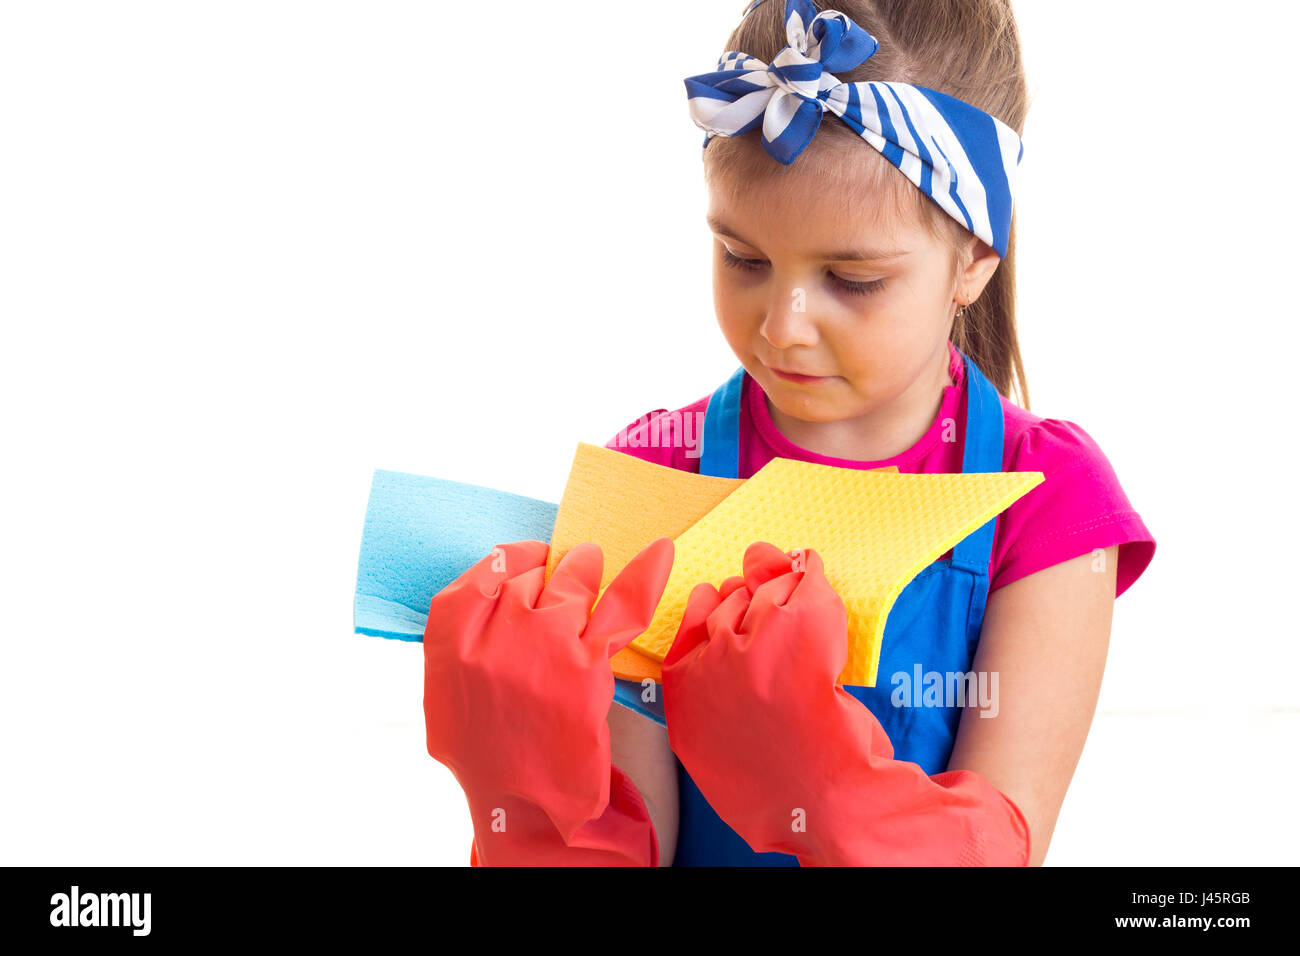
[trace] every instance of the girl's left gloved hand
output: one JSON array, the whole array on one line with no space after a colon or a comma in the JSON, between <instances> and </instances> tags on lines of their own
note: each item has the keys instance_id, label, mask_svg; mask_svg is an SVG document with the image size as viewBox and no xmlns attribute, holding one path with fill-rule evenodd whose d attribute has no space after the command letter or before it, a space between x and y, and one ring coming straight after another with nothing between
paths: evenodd
<instances>
[{"instance_id":1,"label":"girl's left gloved hand","mask_svg":"<svg viewBox=\"0 0 1300 956\"><path fill-rule=\"evenodd\" d=\"M744 557L744 577L729 577L719 589L702 582L691 593L676 639L662 666L664 704L670 746L717 813L758 852L806 853L822 827L814 813L809 832L799 832L799 810L812 810L812 797L836 771L836 753L821 746L823 729L838 724L845 694L835 686L847 656L847 615L842 601L825 579L820 556L813 551L785 553L766 542L752 543Z\"/></svg>"},{"instance_id":2,"label":"girl's left gloved hand","mask_svg":"<svg viewBox=\"0 0 1300 956\"><path fill-rule=\"evenodd\" d=\"M1025 865L1029 856L1028 828L1018 808L980 776L964 769L928 777L916 763L893 760L893 746L874 715L836 683L847 659L847 616L843 603L825 578L821 557L812 549L785 554L769 543L755 542L744 555L744 576L726 579L720 590L705 582L693 589L674 644L663 663L664 703L670 746L716 812L756 851L792 853L805 865Z\"/></svg>"}]
</instances>

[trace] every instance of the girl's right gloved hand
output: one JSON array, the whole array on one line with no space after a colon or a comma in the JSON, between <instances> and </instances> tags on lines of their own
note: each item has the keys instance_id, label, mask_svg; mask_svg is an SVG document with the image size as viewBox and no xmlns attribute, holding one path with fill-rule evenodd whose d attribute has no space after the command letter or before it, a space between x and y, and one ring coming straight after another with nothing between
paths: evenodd
<instances>
[{"instance_id":1,"label":"girl's right gloved hand","mask_svg":"<svg viewBox=\"0 0 1300 956\"><path fill-rule=\"evenodd\" d=\"M544 810L566 842L588 821L601 815L610 799L611 763L607 714L613 698L614 680L608 659L646 630L662 595L672 566L674 549L670 538L660 538L643 549L612 581L592 611L602 578L603 556L598 545L586 543L574 547L558 564L549 582L543 583L549 545L533 540L501 545L432 598L424 640L425 672L424 700L428 753L451 770L466 793L477 833L510 824L495 818L508 797L520 798Z\"/></svg>"}]
</instances>

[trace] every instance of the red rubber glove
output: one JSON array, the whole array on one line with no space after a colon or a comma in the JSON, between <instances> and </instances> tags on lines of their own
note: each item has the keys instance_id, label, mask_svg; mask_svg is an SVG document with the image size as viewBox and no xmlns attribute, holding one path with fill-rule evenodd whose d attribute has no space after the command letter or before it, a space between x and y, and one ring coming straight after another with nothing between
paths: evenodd
<instances>
[{"instance_id":1,"label":"red rubber glove","mask_svg":"<svg viewBox=\"0 0 1300 956\"><path fill-rule=\"evenodd\" d=\"M592 612L603 571L603 555L597 544L579 544L564 557L543 587L548 544L535 540L502 545L433 597L424 638L426 731L429 754L452 770L466 794L476 834L472 862L484 865L658 865L658 843L643 800L631 781L612 764L607 714L613 700L614 680L608 659L648 627L672 568L672 539L660 538L645 548L615 577Z\"/></svg>"},{"instance_id":2,"label":"red rubber glove","mask_svg":"<svg viewBox=\"0 0 1300 956\"><path fill-rule=\"evenodd\" d=\"M804 865L1026 865L1030 854L1029 829L1017 806L977 773L960 769L929 776L914 762L893 760L893 747L875 715L836 683L847 658L847 615L842 601L826 580L821 559L813 550L785 553L762 541L746 549L743 577L730 577L718 591L706 582L693 589L674 644L663 663L664 703L670 746L718 815L756 851L792 853Z\"/></svg>"}]
</instances>

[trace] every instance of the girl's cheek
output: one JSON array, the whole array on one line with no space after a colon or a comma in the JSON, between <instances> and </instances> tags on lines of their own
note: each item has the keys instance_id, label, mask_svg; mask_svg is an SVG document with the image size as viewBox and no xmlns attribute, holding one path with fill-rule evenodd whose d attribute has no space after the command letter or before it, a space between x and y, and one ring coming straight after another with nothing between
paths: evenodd
<instances>
[{"instance_id":1,"label":"girl's cheek","mask_svg":"<svg viewBox=\"0 0 1300 956\"><path fill-rule=\"evenodd\" d=\"M735 312L723 311L718 314L718 322L719 328L723 330L723 334L729 338L734 338L740 336L745 333L745 324L738 320Z\"/></svg>"}]
</instances>

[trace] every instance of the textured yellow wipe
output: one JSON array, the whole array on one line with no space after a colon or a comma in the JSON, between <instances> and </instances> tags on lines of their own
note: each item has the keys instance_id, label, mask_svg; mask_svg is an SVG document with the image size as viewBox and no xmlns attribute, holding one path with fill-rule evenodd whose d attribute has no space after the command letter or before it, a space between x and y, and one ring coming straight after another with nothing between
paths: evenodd
<instances>
[{"instance_id":1,"label":"textured yellow wipe","mask_svg":"<svg viewBox=\"0 0 1300 956\"><path fill-rule=\"evenodd\" d=\"M746 481L699 475L649 463L623 453L581 442L575 453L570 475L556 516L545 575L548 580L562 557L578 543L589 541L600 544L604 558L601 592L638 552L658 537L676 538ZM661 679L660 661L629 646L610 659L614 675L630 680ZM897 468L890 465L880 471L897 472Z\"/></svg>"},{"instance_id":2,"label":"textured yellow wipe","mask_svg":"<svg viewBox=\"0 0 1300 956\"><path fill-rule=\"evenodd\" d=\"M632 558L652 541L663 536L675 539L746 481L705 476L647 462L620 452L580 442L575 454L570 474L557 514L545 574L547 581L562 557L576 544L589 541L601 545L604 560L601 585L602 591ZM629 680L661 679L660 660L640 653L633 644L614 655L610 663L615 676ZM880 471L897 472L896 466L888 466Z\"/></svg>"},{"instance_id":3,"label":"textured yellow wipe","mask_svg":"<svg viewBox=\"0 0 1300 956\"><path fill-rule=\"evenodd\" d=\"M753 541L768 541L784 551L813 548L823 559L828 581L843 600L848 614L849 646L846 666L839 678L842 684L874 687L883 633L889 609L908 582L925 567L1042 481L1042 473L939 474L893 474L848 469L775 458L677 539L673 570L650 628L632 644L644 654L662 662L674 640L690 591L702 580L719 587L725 578L742 573L744 552Z\"/></svg>"},{"instance_id":4,"label":"textured yellow wipe","mask_svg":"<svg viewBox=\"0 0 1300 956\"><path fill-rule=\"evenodd\" d=\"M616 677L659 680L659 665L673 642L690 592L702 580L718 586L728 577L742 573L744 552L753 541L767 541L784 550L814 548L823 558L828 581L845 602L849 621L849 653L842 684L874 686L882 636L889 609L906 584L926 566L1042 481L1042 473L899 475L894 468L871 471L841 468L776 458L748 480L701 476L647 463L621 452L581 443L556 518L546 575L575 544L591 540L601 545L605 558L601 589L650 541L665 536L675 538L674 567L654 619L645 633L611 660Z\"/></svg>"}]
</instances>

